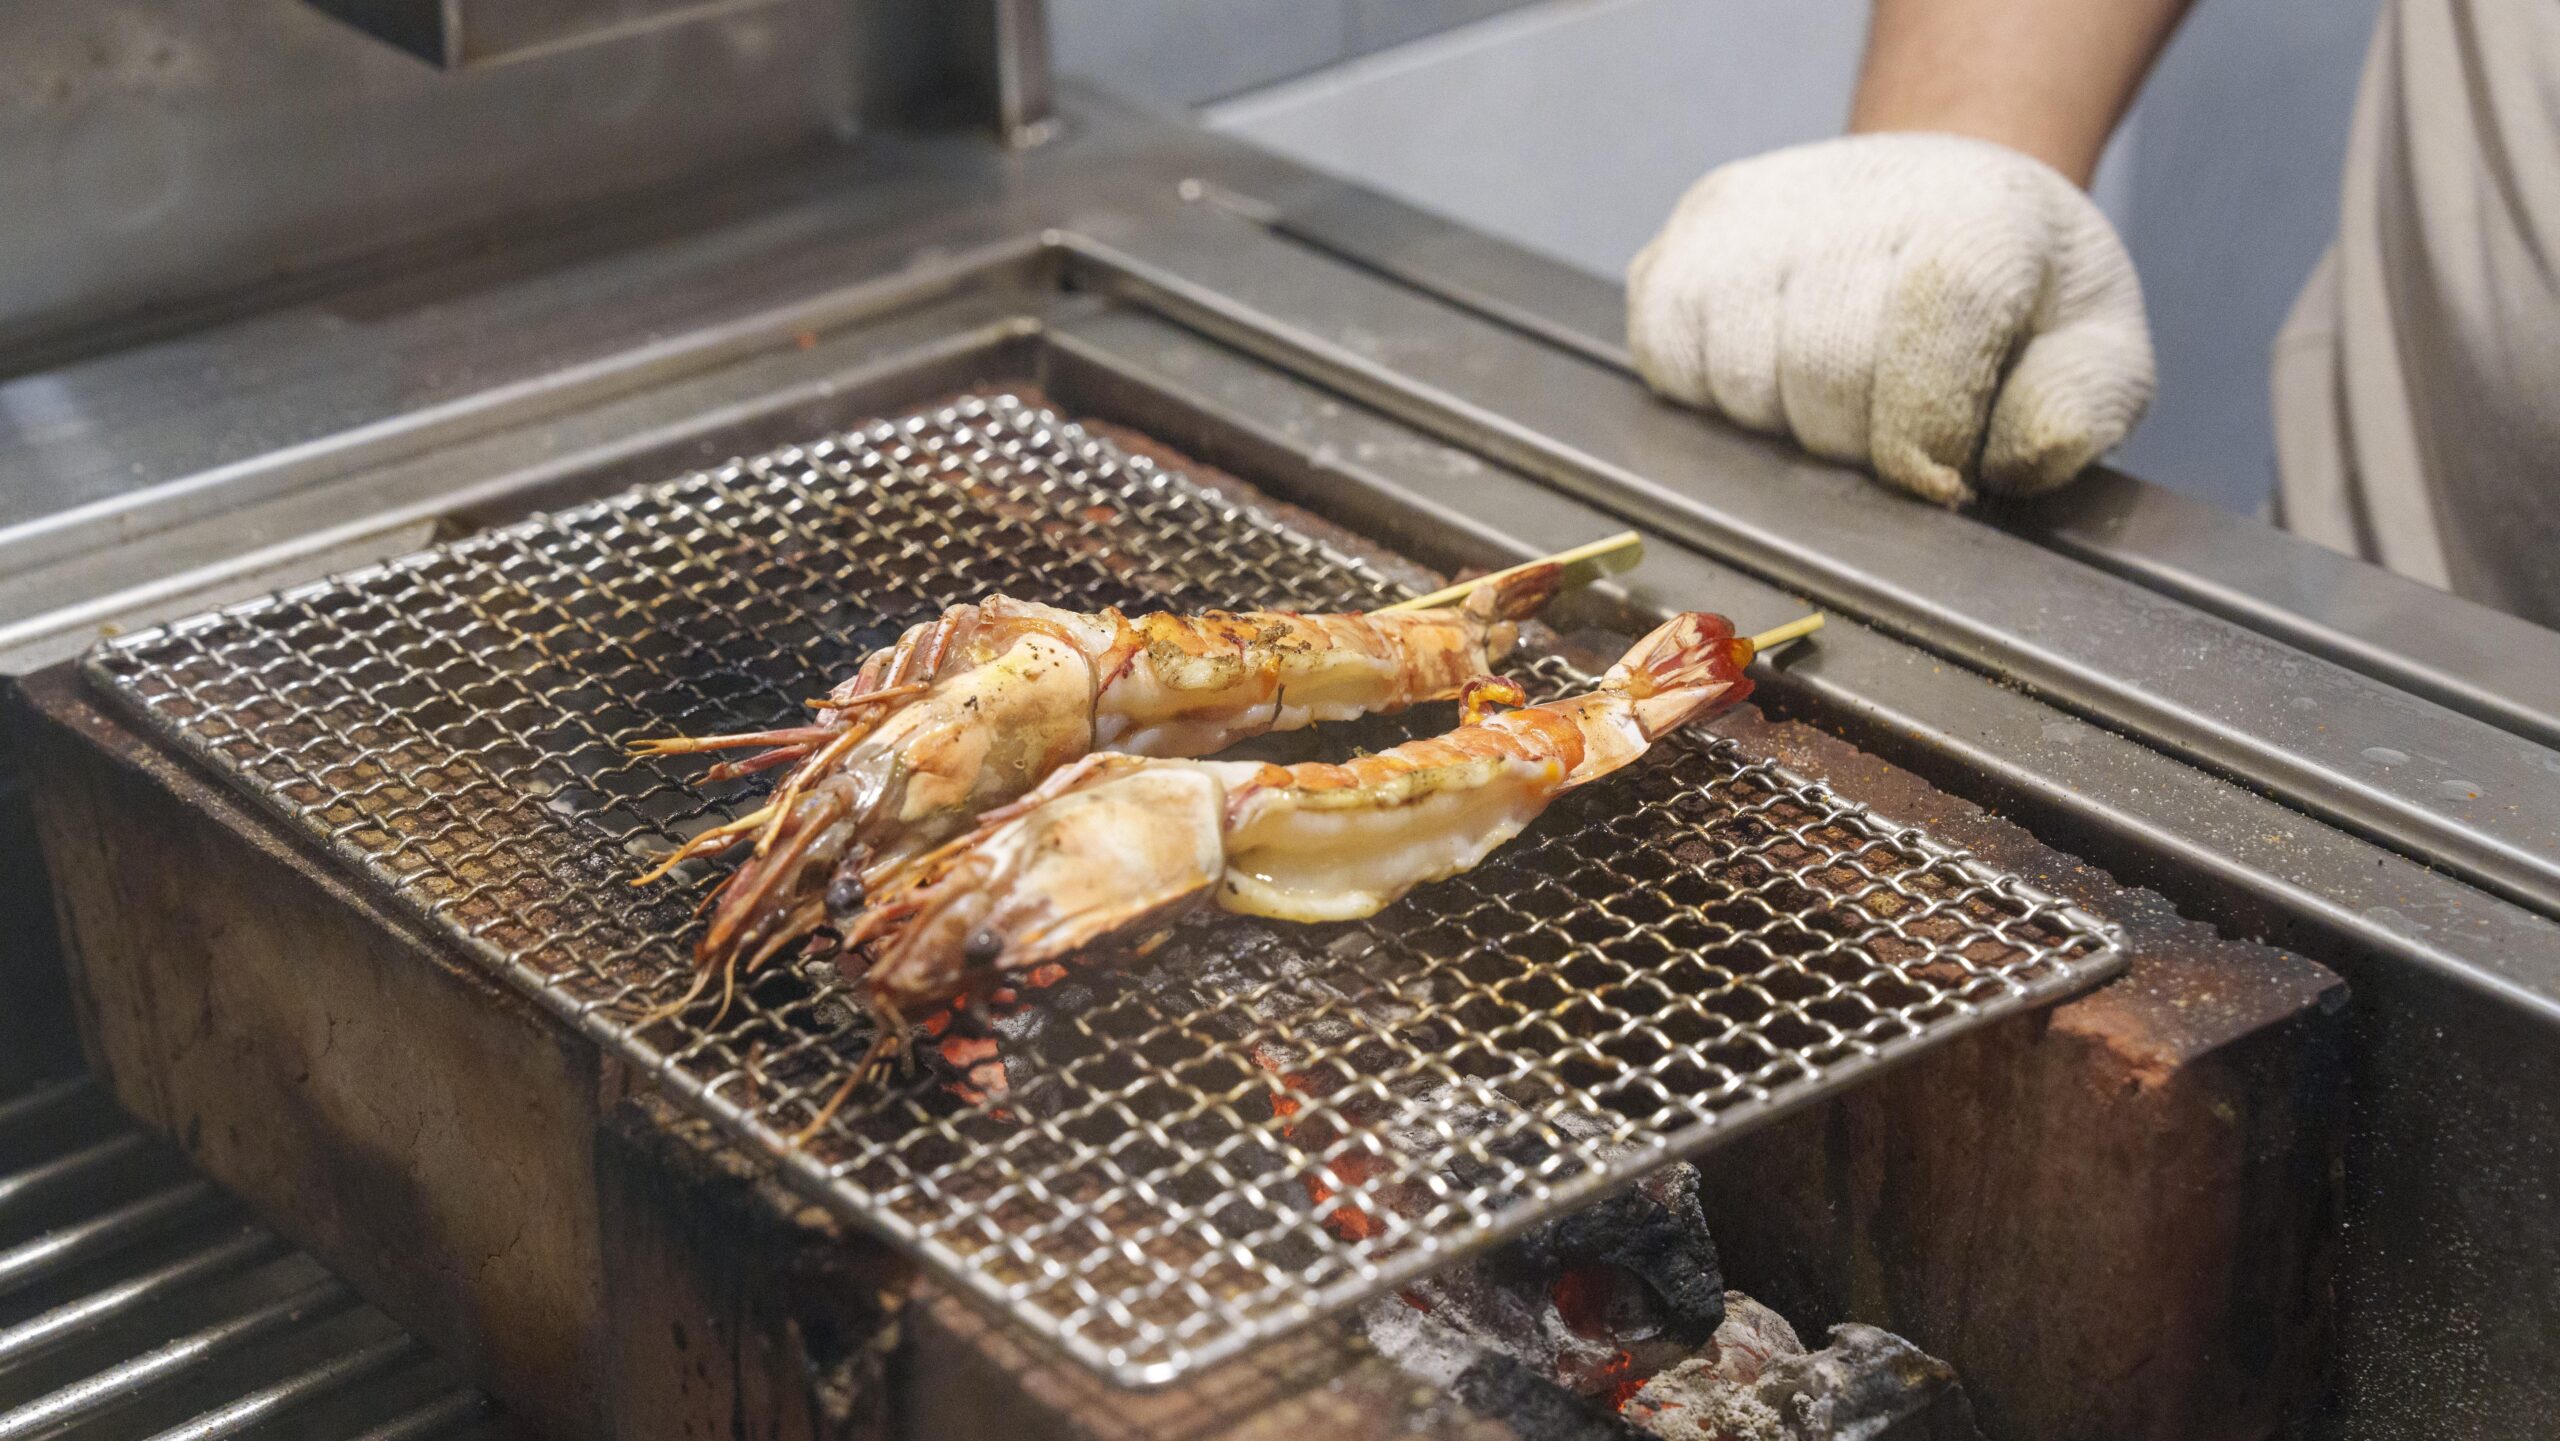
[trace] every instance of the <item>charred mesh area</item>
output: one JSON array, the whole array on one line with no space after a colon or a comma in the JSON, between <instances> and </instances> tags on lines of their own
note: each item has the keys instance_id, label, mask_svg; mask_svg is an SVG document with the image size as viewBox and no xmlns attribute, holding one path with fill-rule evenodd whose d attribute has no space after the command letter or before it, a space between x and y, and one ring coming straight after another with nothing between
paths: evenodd
<instances>
[{"instance_id":1,"label":"charred mesh area","mask_svg":"<svg viewBox=\"0 0 2560 1441\"><path fill-rule=\"evenodd\" d=\"M1229 487L1207 485L1016 395L972 397L667 482L101 646L86 673L131 713L358 872L366 882L778 1165L804 1191L1117 1380L1158 1383L1550 1220L1760 1117L1809 1101L1886 1059L2093 981L2119 964L2110 931L2095 919L1701 730L1563 803L1474 874L1424 889L1366 923L1297 927L1213 916L1145 952L1103 952L1023 978L982 1017L947 1018L912 1072L861 1093L805 1146L791 1146L871 1040L853 985L823 958L779 963L670 1020L637 1022L688 989L696 904L721 864L696 862L646 890L626 882L684 838L756 806L772 777L705 784L700 763L626 755L634 738L781 725L908 623L997 591L1074 607L1363 609L1413 593L1379 566ZM1372 747L1455 722L1445 707L1292 743ZM1581 688L1593 677L1533 647L1509 667L1536 696Z\"/></svg>"}]
</instances>

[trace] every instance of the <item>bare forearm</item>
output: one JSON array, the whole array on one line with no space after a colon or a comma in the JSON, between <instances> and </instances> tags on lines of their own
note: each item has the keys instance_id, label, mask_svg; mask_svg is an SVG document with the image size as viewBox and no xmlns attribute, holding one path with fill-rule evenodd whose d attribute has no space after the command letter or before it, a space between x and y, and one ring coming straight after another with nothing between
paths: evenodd
<instances>
[{"instance_id":1,"label":"bare forearm","mask_svg":"<svg viewBox=\"0 0 2560 1441\"><path fill-rule=\"evenodd\" d=\"M2092 177L2101 151L2191 0L1877 0L1849 128L1854 132L1936 131L1995 141L2045 161L2084 186Z\"/></svg>"}]
</instances>

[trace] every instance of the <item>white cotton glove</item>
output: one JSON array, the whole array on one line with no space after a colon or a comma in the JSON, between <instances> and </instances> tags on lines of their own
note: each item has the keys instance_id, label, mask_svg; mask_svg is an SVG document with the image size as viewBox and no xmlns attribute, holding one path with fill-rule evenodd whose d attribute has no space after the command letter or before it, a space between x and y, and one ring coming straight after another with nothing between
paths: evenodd
<instances>
[{"instance_id":1,"label":"white cotton glove","mask_svg":"<svg viewBox=\"0 0 2560 1441\"><path fill-rule=\"evenodd\" d=\"M1871 467L1883 481L1950 505L1976 493L2030 494L2061 485L2125 437L2153 395L2154 364L2137 278L2122 244L2095 203L2056 170L1999 144L1946 135L1887 133L1850 136L1778 151L1719 167L1696 184L1630 267L1628 333L1639 372L1659 392L1764 432L1787 435L1818 455Z\"/></svg>"}]
</instances>

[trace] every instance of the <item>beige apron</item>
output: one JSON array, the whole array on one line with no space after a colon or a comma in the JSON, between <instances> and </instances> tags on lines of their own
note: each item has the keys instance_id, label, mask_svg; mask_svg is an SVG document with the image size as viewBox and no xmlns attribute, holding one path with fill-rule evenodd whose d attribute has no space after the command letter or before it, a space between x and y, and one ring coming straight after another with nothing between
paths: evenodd
<instances>
[{"instance_id":1,"label":"beige apron","mask_svg":"<svg viewBox=\"0 0 2560 1441\"><path fill-rule=\"evenodd\" d=\"M2542 624L2560 626L2560 0L2388 0L2366 62L2344 169L2339 237L2298 300L2274 348L2272 382L2281 522L2303 536Z\"/></svg>"}]
</instances>

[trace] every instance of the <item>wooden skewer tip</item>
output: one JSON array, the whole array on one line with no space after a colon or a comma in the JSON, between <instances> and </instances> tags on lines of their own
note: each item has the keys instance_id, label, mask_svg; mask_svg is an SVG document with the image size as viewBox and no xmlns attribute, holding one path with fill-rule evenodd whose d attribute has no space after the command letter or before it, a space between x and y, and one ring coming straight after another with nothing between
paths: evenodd
<instances>
[{"instance_id":1,"label":"wooden skewer tip","mask_svg":"<svg viewBox=\"0 0 2560 1441\"><path fill-rule=\"evenodd\" d=\"M1755 652L1763 654L1813 633L1823 626L1826 616L1817 612L1748 638Z\"/></svg>"}]
</instances>

